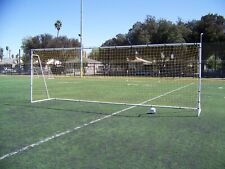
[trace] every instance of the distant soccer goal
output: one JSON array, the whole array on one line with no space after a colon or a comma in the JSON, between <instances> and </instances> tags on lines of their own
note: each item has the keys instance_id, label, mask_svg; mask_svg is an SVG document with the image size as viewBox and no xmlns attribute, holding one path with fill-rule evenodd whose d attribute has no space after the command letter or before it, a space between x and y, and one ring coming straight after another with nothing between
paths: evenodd
<instances>
[{"instance_id":1,"label":"distant soccer goal","mask_svg":"<svg viewBox=\"0 0 225 169\"><path fill-rule=\"evenodd\" d=\"M82 52L80 48L34 49L31 52L31 102L39 102L49 100L59 100L106 104L114 104L132 106L154 107L180 109L185 109L196 110L199 117L201 110L201 54L201 43L184 43L182 44L165 44L126 46L116 46L92 48L82 48ZM45 69L49 71L54 79L49 80L49 73L45 73ZM34 78L39 70L39 78ZM82 57L79 55L83 53Z\"/></svg>"}]
</instances>

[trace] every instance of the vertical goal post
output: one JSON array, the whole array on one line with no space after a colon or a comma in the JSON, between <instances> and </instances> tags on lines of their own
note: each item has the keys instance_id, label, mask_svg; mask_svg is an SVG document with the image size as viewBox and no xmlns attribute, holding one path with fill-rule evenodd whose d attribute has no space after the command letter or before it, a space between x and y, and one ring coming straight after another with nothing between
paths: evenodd
<instances>
[{"instance_id":1,"label":"vertical goal post","mask_svg":"<svg viewBox=\"0 0 225 169\"><path fill-rule=\"evenodd\" d=\"M203 37L203 33L201 33L200 36L200 41L199 46L200 44L199 49L199 53L198 68L199 68L198 72L199 70L198 75L198 100L197 98L198 104L197 108L198 110L198 117L200 116L201 112L201 100L202 84L202 49Z\"/></svg>"},{"instance_id":2,"label":"vertical goal post","mask_svg":"<svg viewBox=\"0 0 225 169\"><path fill-rule=\"evenodd\" d=\"M140 45L118 46L107 46L95 48L77 47L79 48L57 48L35 49L31 50L31 103L51 100L56 100L82 102L104 104L108 104L132 106L151 107L194 110L197 111L197 116L200 116L201 110L201 63L202 47L201 43L175 43L171 44L158 44ZM46 77L44 69L50 70L55 78L51 81ZM41 71L41 78L36 79L34 73L35 68ZM118 88L122 88L122 85L127 85L124 94L120 96L121 92ZM73 76L85 77L90 76L91 82L87 82L87 78L83 78L79 79ZM61 92L62 84L71 91ZM47 64L49 60L53 60L60 64ZM107 96L107 92L115 90L114 94ZM93 96L104 92L103 97ZM114 81L118 81L115 86L110 86ZM76 91L76 88L82 90L83 93ZM143 82L137 82L140 77ZM104 82L116 79L112 82ZM88 83L94 83L90 87ZM144 101L148 100L144 104L140 104ZM87 88L89 93L85 93ZM154 101L150 99L155 97ZM95 84L95 89L92 88ZM72 91L75 91L74 96ZM128 80L126 84L123 83ZM143 98L141 103L141 97Z\"/></svg>"}]
</instances>

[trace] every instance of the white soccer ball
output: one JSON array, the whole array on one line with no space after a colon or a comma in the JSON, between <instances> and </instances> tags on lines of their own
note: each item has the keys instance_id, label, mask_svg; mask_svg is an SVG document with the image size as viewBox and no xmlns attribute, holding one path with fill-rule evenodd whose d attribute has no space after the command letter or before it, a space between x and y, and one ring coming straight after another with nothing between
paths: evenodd
<instances>
[{"instance_id":1,"label":"white soccer ball","mask_svg":"<svg viewBox=\"0 0 225 169\"><path fill-rule=\"evenodd\" d=\"M156 112L156 108L155 107L151 107L149 111L150 114L155 114Z\"/></svg>"}]
</instances>

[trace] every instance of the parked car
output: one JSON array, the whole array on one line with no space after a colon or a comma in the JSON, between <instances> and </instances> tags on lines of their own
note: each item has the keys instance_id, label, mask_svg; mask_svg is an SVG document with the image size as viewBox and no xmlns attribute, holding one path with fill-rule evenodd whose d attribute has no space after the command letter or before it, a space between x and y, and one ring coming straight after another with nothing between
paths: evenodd
<instances>
[{"instance_id":1,"label":"parked car","mask_svg":"<svg viewBox=\"0 0 225 169\"><path fill-rule=\"evenodd\" d=\"M4 74L11 73L16 73L16 70L12 68L8 68L7 67L3 68L4 69L0 72Z\"/></svg>"}]
</instances>

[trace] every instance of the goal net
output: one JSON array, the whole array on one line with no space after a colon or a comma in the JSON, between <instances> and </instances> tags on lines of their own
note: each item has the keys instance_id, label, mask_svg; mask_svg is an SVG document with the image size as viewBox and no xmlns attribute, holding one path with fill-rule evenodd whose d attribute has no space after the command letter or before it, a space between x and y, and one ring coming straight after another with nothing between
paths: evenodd
<instances>
[{"instance_id":1,"label":"goal net","mask_svg":"<svg viewBox=\"0 0 225 169\"><path fill-rule=\"evenodd\" d=\"M181 44L163 44L149 45L121 46L90 48L82 48L82 52L80 48L37 49L33 49L31 53L31 102L37 102L49 100L55 100L74 101L95 103L153 107L184 109L196 110L200 115L201 75L201 45L198 43L185 43ZM49 78L49 73L53 78ZM79 54L83 53L82 58Z\"/></svg>"}]
</instances>

